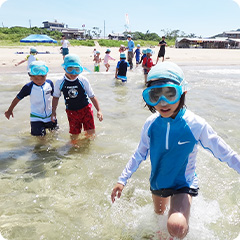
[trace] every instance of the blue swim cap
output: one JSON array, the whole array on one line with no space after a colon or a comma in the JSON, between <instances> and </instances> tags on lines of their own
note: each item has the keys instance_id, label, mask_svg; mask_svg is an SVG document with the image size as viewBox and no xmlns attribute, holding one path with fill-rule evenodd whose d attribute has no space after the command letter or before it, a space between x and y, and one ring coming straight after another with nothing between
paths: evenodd
<instances>
[{"instance_id":1,"label":"blue swim cap","mask_svg":"<svg viewBox=\"0 0 240 240\"><path fill-rule=\"evenodd\" d=\"M79 67L80 71L79 73L81 73L83 70L83 68L81 64L79 56L75 54L67 54L64 59L64 63L62 65L63 68L65 69L69 67Z\"/></svg>"},{"instance_id":2,"label":"blue swim cap","mask_svg":"<svg viewBox=\"0 0 240 240\"><path fill-rule=\"evenodd\" d=\"M30 49L30 53L37 53L37 49L35 47L31 47Z\"/></svg>"},{"instance_id":3,"label":"blue swim cap","mask_svg":"<svg viewBox=\"0 0 240 240\"><path fill-rule=\"evenodd\" d=\"M41 61L33 61L29 66L29 74L34 76L39 75L45 75L47 74L49 70L48 67L47 67L45 62Z\"/></svg>"},{"instance_id":4,"label":"blue swim cap","mask_svg":"<svg viewBox=\"0 0 240 240\"><path fill-rule=\"evenodd\" d=\"M166 81L167 79L170 83L171 82L178 85L182 85L182 83L184 80L184 74L182 70L177 64L170 62L162 62L152 67L148 74L147 78L147 82L156 80L160 80L162 79Z\"/></svg>"},{"instance_id":5,"label":"blue swim cap","mask_svg":"<svg viewBox=\"0 0 240 240\"><path fill-rule=\"evenodd\" d=\"M126 57L125 53L121 53L120 56L120 58L125 59L126 59Z\"/></svg>"},{"instance_id":6,"label":"blue swim cap","mask_svg":"<svg viewBox=\"0 0 240 240\"><path fill-rule=\"evenodd\" d=\"M150 53L153 54L153 53L152 49L148 48L146 49L146 53Z\"/></svg>"}]
</instances>

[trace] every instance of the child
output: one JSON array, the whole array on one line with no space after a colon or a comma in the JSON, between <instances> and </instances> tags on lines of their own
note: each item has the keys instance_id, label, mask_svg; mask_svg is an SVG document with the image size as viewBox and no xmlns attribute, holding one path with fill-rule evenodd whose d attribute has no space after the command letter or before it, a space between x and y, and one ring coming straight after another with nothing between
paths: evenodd
<instances>
[{"instance_id":1,"label":"child","mask_svg":"<svg viewBox=\"0 0 240 240\"><path fill-rule=\"evenodd\" d=\"M63 60L68 53L69 55L69 50L70 42L66 39L64 35L62 35L62 39L61 42L62 46L62 50Z\"/></svg>"},{"instance_id":2,"label":"child","mask_svg":"<svg viewBox=\"0 0 240 240\"><path fill-rule=\"evenodd\" d=\"M139 64L141 64L143 60L146 56L146 50L144 50L146 49L142 50L142 56L140 61Z\"/></svg>"},{"instance_id":3,"label":"child","mask_svg":"<svg viewBox=\"0 0 240 240\"><path fill-rule=\"evenodd\" d=\"M136 67L138 67L140 60L140 54L141 56L140 48L140 44L137 44L137 48L134 53L136 60Z\"/></svg>"},{"instance_id":4,"label":"child","mask_svg":"<svg viewBox=\"0 0 240 240\"><path fill-rule=\"evenodd\" d=\"M9 119L11 115L13 118L13 110L20 100L29 95L30 96L31 108L30 120L31 122L31 134L34 136L42 136L46 135L46 129L52 130L57 129L57 119L53 123L51 120L52 108L51 104L52 102L51 97L53 93L54 89L53 84L51 80L46 80L47 75L48 71L48 68L44 62L40 61L33 61L30 65L29 74L31 81L24 86L14 99L11 104L9 108L5 113L6 118Z\"/></svg>"},{"instance_id":5,"label":"child","mask_svg":"<svg viewBox=\"0 0 240 240\"><path fill-rule=\"evenodd\" d=\"M93 53L94 57L95 57L97 52L96 48L94 48Z\"/></svg>"},{"instance_id":6,"label":"child","mask_svg":"<svg viewBox=\"0 0 240 240\"><path fill-rule=\"evenodd\" d=\"M97 50L93 60L95 62L94 65L94 72L99 72L100 70L100 62L101 64L100 52L98 51Z\"/></svg>"},{"instance_id":7,"label":"child","mask_svg":"<svg viewBox=\"0 0 240 240\"><path fill-rule=\"evenodd\" d=\"M123 83L127 82L127 78L126 75L127 71L127 67L129 67L130 66L128 62L126 61L126 57L125 53L121 53L120 56L120 60L117 64L115 76L116 79L118 79L122 80Z\"/></svg>"},{"instance_id":8,"label":"child","mask_svg":"<svg viewBox=\"0 0 240 240\"><path fill-rule=\"evenodd\" d=\"M189 219L192 197L198 195L198 180L195 171L196 165L197 145L199 144L213 153L215 157L226 163L240 174L240 156L235 152L219 137L205 120L185 108L186 83L182 71L176 64L169 62L164 62L157 65L149 72L147 80L147 87L143 92L143 98L150 111L155 113L148 118L143 127L141 136L141 140L137 149L123 171L118 181L117 185L113 189L111 197L113 203L116 197L120 197L123 189L131 175L137 170L141 162L147 158L150 153L151 165L150 188L152 195L154 209L157 214L163 214L170 201L170 207L168 216L167 227L171 236L182 239L186 236L189 226Z\"/></svg>"},{"instance_id":9,"label":"child","mask_svg":"<svg viewBox=\"0 0 240 240\"><path fill-rule=\"evenodd\" d=\"M120 54L123 53L124 53L124 52L126 49L127 48L123 45L121 45L119 49Z\"/></svg>"},{"instance_id":10,"label":"child","mask_svg":"<svg viewBox=\"0 0 240 240\"><path fill-rule=\"evenodd\" d=\"M152 50L148 48L147 50L146 48L146 56L143 60L142 65L144 71L145 83L146 85L147 81L147 77L148 73L154 65L151 57L153 52L152 51Z\"/></svg>"},{"instance_id":11,"label":"child","mask_svg":"<svg viewBox=\"0 0 240 240\"><path fill-rule=\"evenodd\" d=\"M17 66L27 61L27 69L29 72L29 67L32 62L37 60L36 56L37 54L37 49L33 47L31 47L30 50L30 55L26 55L28 56L23 60L16 64L14 65Z\"/></svg>"},{"instance_id":12,"label":"child","mask_svg":"<svg viewBox=\"0 0 240 240\"><path fill-rule=\"evenodd\" d=\"M116 60L109 55L111 51L110 49L106 49L108 50L104 53L106 54L104 58L104 64L106 68L106 71L107 73L110 67L110 64L107 62L110 60L114 60L114 61Z\"/></svg>"},{"instance_id":13,"label":"child","mask_svg":"<svg viewBox=\"0 0 240 240\"><path fill-rule=\"evenodd\" d=\"M55 87L53 95L52 112L52 122L56 116L56 110L61 93L62 91L65 101L66 111L68 118L70 128L69 132L71 135L72 143L76 140L82 129L82 125L86 132L86 136L90 136L95 134L95 130L94 119L93 115L92 106L89 102L88 96L89 97L97 111L97 116L100 121L104 120L101 112L97 98L95 96L90 84L85 76L79 75L83 70L80 60L78 56L74 54L69 54L64 58L64 62L62 65L65 71L65 76L60 80L56 81Z\"/></svg>"}]
</instances>

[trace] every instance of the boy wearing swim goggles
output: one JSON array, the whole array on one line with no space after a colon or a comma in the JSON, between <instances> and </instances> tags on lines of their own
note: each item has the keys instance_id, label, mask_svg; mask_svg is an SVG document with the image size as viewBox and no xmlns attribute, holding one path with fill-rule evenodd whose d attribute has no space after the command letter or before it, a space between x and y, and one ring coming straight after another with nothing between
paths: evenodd
<instances>
[{"instance_id":1,"label":"boy wearing swim goggles","mask_svg":"<svg viewBox=\"0 0 240 240\"><path fill-rule=\"evenodd\" d=\"M189 224L190 209L193 197L198 195L198 179L196 173L196 164L197 146L200 145L212 152L214 156L240 173L240 156L229 147L217 134L205 120L185 108L185 97L187 86L182 70L176 64L169 62L162 62L153 67L148 74L147 83L147 87L143 92L143 98L153 115L148 118L143 127L139 146L126 166L112 192L112 202L114 202L116 196L119 198L127 181L138 168L141 162L146 159L150 154L151 167L150 184L150 188L154 205L154 209L157 214L163 214L166 210L169 203L170 205L168 216L167 227L170 235L180 239L184 238L188 232Z\"/></svg>"},{"instance_id":2,"label":"boy wearing swim goggles","mask_svg":"<svg viewBox=\"0 0 240 240\"><path fill-rule=\"evenodd\" d=\"M46 135L46 129L53 130L57 129L57 121L55 118L55 122L51 122L52 107L51 102L52 104L52 97L54 86L51 80L47 80L48 67L46 66L45 62L39 61L33 61L29 67L29 74L31 81L24 86L14 99L11 104L9 108L5 113L6 118L14 117L13 113L14 107L18 104L20 100L27 96L30 96L31 108L30 118L31 124L31 134L34 136L42 136Z\"/></svg>"},{"instance_id":3,"label":"boy wearing swim goggles","mask_svg":"<svg viewBox=\"0 0 240 240\"><path fill-rule=\"evenodd\" d=\"M81 75L83 68L81 64L78 56L74 54L69 54L64 58L64 62L62 65L65 71L65 75L61 80L57 80L55 86L53 97L53 101L52 105L53 109L52 122L56 116L56 110L60 96L63 94L65 100L66 110L68 118L70 130L68 131L71 135L72 142L75 143L83 127L86 132L86 134L91 136L95 134L95 127L92 106L89 102L89 97L97 111L97 116L100 121L104 120L102 115L98 101L95 95L87 78Z\"/></svg>"}]
</instances>

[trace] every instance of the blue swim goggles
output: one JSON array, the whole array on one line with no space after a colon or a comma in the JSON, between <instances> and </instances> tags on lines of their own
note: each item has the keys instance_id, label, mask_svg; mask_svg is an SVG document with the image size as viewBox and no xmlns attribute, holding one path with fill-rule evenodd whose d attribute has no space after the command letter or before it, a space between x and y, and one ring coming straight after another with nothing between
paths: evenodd
<instances>
[{"instance_id":1,"label":"blue swim goggles","mask_svg":"<svg viewBox=\"0 0 240 240\"><path fill-rule=\"evenodd\" d=\"M70 67L65 67L65 71L69 74L77 75L81 73L83 70L84 69L80 66L68 66Z\"/></svg>"},{"instance_id":2,"label":"blue swim goggles","mask_svg":"<svg viewBox=\"0 0 240 240\"><path fill-rule=\"evenodd\" d=\"M164 103L162 105L170 104L174 104L180 100L182 93L182 87L174 84L165 84L161 85L156 85L146 88L143 92L142 94L144 101L148 104L146 105L155 106L161 102L162 103Z\"/></svg>"},{"instance_id":3,"label":"blue swim goggles","mask_svg":"<svg viewBox=\"0 0 240 240\"><path fill-rule=\"evenodd\" d=\"M49 70L47 66L43 65L34 65L30 67L30 75L35 75L33 76L38 75L45 75L47 74Z\"/></svg>"}]
</instances>

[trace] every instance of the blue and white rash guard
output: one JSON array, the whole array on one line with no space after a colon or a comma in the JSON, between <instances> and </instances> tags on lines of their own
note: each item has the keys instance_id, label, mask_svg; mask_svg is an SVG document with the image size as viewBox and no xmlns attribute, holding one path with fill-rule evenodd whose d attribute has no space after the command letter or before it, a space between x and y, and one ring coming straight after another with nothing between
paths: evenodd
<instances>
[{"instance_id":1,"label":"blue and white rash guard","mask_svg":"<svg viewBox=\"0 0 240 240\"><path fill-rule=\"evenodd\" d=\"M35 85L32 81L23 86L23 87L19 93L17 94L17 98L20 100L29 95L30 95L31 110L30 117L30 121L32 122L39 121L46 122L50 122L51 120L52 108L52 95L54 90L54 86L51 80L46 80L44 84L41 86Z\"/></svg>"},{"instance_id":2,"label":"blue and white rash guard","mask_svg":"<svg viewBox=\"0 0 240 240\"><path fill-rule=\"evenodd\" d=\"M208 123L204 119L185 109L181 109L175 119L169 118L163 118L157 113L150 116L146 121L143 127L141 135L141 139L137 149L130 159L118 180L119 183L125 185L130 177L138 168L141 162L147 158L150 153L151 169L150 184L152 190L157 190L165 188L179 189L185 187L197 189L198 187L198 179L195 172L196 166L196 158L198 150L197 148L199 144L204 148L210 150L214 156L223 162L225 162L239 173L240 173L240 156L229 147L216 133Z\"/></svg>"}]
</instances>

